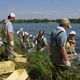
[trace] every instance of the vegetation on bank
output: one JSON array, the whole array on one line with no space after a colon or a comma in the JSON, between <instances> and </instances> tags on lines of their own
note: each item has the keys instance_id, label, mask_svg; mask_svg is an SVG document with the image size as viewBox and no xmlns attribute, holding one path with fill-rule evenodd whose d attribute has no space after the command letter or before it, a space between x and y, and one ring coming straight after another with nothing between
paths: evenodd
<instances>
[{"instance_id":1,"label":"vegetation on bank","mask_svg":"<svg viewBox=\"0 0 80 80\"><path fill-rule=\"evenodd\" d=\"M67 70L63 72L58 73L58 72L52 64L50 60L49 56L48 56L43 52L33 52L30 54L27 53L23 48L22 46L21 48L21 45L17 40L15 37L15 50L19 53L24 55L28 55L25 57L28 58L28 62L26 67L26 71L27 70L30 77L34 79L32 80L52 80L52 69L55 75L56 73L57 75L57 80L80 80L80 68L75 65L77 65L76 62L73 62L74 65L68 70Z\"/></svg>"},{"instance_id":2,"label":"vegetation on bank","mask_svg":"<svg viewBox=\"0 0 80 80\"><path fill-rule=\"evenodd\" d=\"M61 19L56 19L52 20L48 19L26 19L28 20L22 19L18 19L14 21L16 22L14 23L24 23L22 22L31 23L42 23L55 22L59 22L60 20ZM72 18L71 20L70 18L71 23L80 23L80 18L76 19ZM1 20L0 23L1 23L5 20Z\"/></svg>"},{"instance_id":3,"label":"vegetation on bank","mask_svg":"<svg viewBox=\"0 0 80 80\"><path fill-rule=\"evenodd\" d=\"M52 64L50 60L49 56L48 56L43 52L33 52L30 54L28 54L24 48L23 48L21 44L17 39L18 38L14 37L15 45L15 50L17 53L22 54L28 59L28 62L26 64L26 69L31 79L32 78L34 80L52 80L52 74L54 71L54 74L57 74L57 80L80 80L80 69L77 65L75 61L73 62L73 66L70 68L68 68L70 69L63 72L59 72L58 74L58 72ZM20 66L24 66L22 65L20 64Z\"/></svg>"}]
</instances>

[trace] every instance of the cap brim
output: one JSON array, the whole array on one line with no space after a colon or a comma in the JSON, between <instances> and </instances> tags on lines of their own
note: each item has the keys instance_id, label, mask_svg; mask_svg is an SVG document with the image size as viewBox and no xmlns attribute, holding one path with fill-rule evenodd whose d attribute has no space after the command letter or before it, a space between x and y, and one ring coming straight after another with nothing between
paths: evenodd
<instances>
[{"instance_id":1,"label":"cap brim","mask_svg":"<svg viewBox=\"0 0 80 80\"><path fill-rule=\"evenodd\" d=\"M70 25L67 27L72 28L72 26Z\"/></svg>"}]
</instances>

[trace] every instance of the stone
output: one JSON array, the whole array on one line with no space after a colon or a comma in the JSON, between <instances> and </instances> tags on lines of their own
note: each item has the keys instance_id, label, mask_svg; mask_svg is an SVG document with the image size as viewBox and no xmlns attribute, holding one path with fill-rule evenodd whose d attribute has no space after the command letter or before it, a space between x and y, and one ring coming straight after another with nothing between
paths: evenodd
<instances>
[{"instance_id":1,"label":"stone","mask_svg":"<svg viewBox=\"0 0 80 80\"><path fill-rule=\"evenodd\" d=\"M0 74L4 74L13 72L15 69L15 63L11 61L4 61L0 62Z\"/></svg>"},{"instance_id":2,"label":"stone","mask_svg":"<svg viewBox=\"0 0 80 80\"><path fill-rule=\"evenodd\" d=\"M28 78L28 74L25 69L17 69L19 70L15 70L6 80L26 80Z\"/></svg>"}]
</instances>

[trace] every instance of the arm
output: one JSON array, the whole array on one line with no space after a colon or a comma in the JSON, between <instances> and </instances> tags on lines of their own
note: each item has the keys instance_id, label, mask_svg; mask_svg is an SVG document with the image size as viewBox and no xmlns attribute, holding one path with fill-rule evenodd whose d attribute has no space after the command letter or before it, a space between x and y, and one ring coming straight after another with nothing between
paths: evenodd
<instances>
[{"instance_id":1,"label":"arm","mask_svg":"<svg viewBox=\"0 0 80 80\"><path fill-rule=\"evenodd\" d=\"M12 37L12 33L10 32L7 33L8 37L8 40L11 46L14 46L13 38Z\"/></svg>"},{"instance_id":2,"label":"arm","mask_svg":"<svg viewBox=\"0 0 80 80\"><path fill-rule=\"evenodd\" d=\"M9 42L14 40L12 38L12 33L10 32L6 33L8 34L8 40Z\"/></svg>"},{"instance_id":3,"label":"arm","mask_svg":"<svg viewBox=\"0 0 80 80\"><path fill-rule=\"evenodd\" d=\"M67 61L68 59L67 51L66 51L65 47L61 46L60 48L64 61Z\"/></svg>"},{"instance_id":4,"label":"arm","mask_svg":"<svg viewBox=\"0 0 80 80\"><path fill-rule=\"evenodd\" d=\"M45 46L43 46L49 48L49 47L46 37L44 37L43 42L44 40Z\"/></svg>"},{"instance_id":5,"label":"arm","mask_svg":"<svg viewBox=\"0 0 80 80\"><path fill-rule=\"evenodd\" d=\"M42 51L46 49L44 48L49 48L49 46L47 42L47 40L44 36L43 40L44 44L44 47L39 50Z\"/></svg>"},{"instance_id":6,"label":"arm","mask_svg":"<svg viewBox=\"0 0 80 80\"><path fill-rule=\"evenodd\" d=\"M61 48L61 52L63 57L64 63L67 67L71 67L71 64L68 58L66 49L64 49L66 48L61 46L60 50Z\"/></svg>"},{"instance_id":7,"label":"arm","mask_svg":"<svg viewBox=\"0 0 80 80\"><path fill-rule=\"evenodd\" d=\"M60 48L61 54L63 58L64 64L69 67L71 67L71 65L69 61L69 60L65 46L66 46L67 35L64 33L65 34L61 33L59 40L60 40Z\"/></svg>"},{"instance_id":8,"label":"arm","mask_svg":"<svg viewBox=\"0 0 80 80\"><path fill-rule=\"evenodd\" d=\"M14 46L13 37L13 27L11 23L9 22L5 25L7 25L7 34L8 40L11 46Z\"/></svg>"}]
</instances>

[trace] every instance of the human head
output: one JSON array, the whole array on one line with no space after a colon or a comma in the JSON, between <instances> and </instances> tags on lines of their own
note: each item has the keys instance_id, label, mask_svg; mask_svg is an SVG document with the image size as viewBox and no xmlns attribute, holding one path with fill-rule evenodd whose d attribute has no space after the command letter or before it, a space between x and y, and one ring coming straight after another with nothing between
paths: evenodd
<instances>
[{"instance_id":1,"label":"human head","mask_svg":"<svg viewBox=\"0 0 80 80\"><path fill-rule=\"evenodd\" d=\"M24 31L23 30L22 35L28 37L29 35L29 33Z\"/></svg>"},{"instance_id":2,"label":"human head","mask_svg":"<svg viewBox=\"0 0 80 80\"><path fill-rule=\"evenodd\" d=\"M29 33L27 32L24 33L28 36L29 36Z\"/></svg>"},{"instance_id":3,"label":"human head","mask_svg":"<svg viewBox=\"0 0 80 80\"><path fill-rule=\"evenodd\" d=\"M60 25L60 26L64 27L66 29L71 28L70 22L69 19L65 18L63 18L62 20L61 18Z\"/></svg>"},{"instance_id":4,"label":"human head","mask_svg":"<svg viewBox=\"0 0 80 80\"><path fill-rule=\"evenodd\" d=\"M32 36L34 35L30 35L30 38L34 37Z\"/></svg>"},{"instance_id":5,"label":"human head","mask_svg":"<svg viewBox=\"0 0 80 80\"><path fill-rule=\"evenodd\" d=\"M44 30L40 30L39 33L40 36L43 36L44 34Z\"/></svg>"},{"instance_id":6,"label":"human head","mask_svg":"<svg viewBox=\"0 0 80 80\"><path fill-rule=\"evenodd\" d=\"M69 36L74 37L76 36L76 32L75 31L71 31L69 34Z\"/></svg>"},{"instance_id":7,"label":"human head","mask_svg":"<svg viewBox=\"0 0 80 80\"><path fill-rule=\"evenodd\" d=\"M10 19L10 21L14 21L16 17L14 13L10 13L8 16L8 19Z\"/></svg>"}]
</instances>

